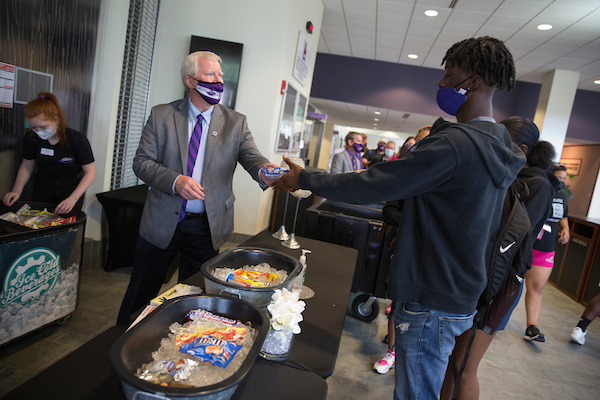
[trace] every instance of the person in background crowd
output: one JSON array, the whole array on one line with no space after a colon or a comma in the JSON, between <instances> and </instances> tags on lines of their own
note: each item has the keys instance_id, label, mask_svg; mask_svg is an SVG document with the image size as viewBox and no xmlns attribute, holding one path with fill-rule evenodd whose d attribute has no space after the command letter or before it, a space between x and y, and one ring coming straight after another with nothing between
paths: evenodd
<instances>
[{"instance_id":1,"label":"person in background crowd","mask_svg":"<svg viewBox=\"0 0 600 400\"><path fill-rule=\"evenodd\" d=\"M363 147L363 151L361 153L362 160L363 164L364 169L368 168L370 161L369 162L370 155L373 151L367 147L368 137L366 134L362 133L359 135L361 135L363 139L363 144L362 142Z\"/></svg>"},{"instance_id":2,"label":"person in background crowd","mask_svg":"<svg viewBox=\"0 0 600 400\"><path fill-rule=\"evenodd\" d=\"M416 143L416 138L413 136L409 136L405 141L401 147L397 155L398 159L402 158Z\"/></svg>"},{"instance_id":3,"label":"person in background crowd","mask_svg":"<svg viewBox=\"0 0 600 400\"><path fill-rule=\"evenodd\" d=\"M221 58L212 52L200 51L188 55L181 66L181 78L188 95L183 99L153 107L145 127L134 159L133 168L137 176L150 187L143 211L131 279L120 309L117 324L128 324L132 313L144 306L157 295L163 282L169 265L177 253L181 254L178 279L180 283L200 270L203 263L214 257L233 231L235 197L232 186L234 170L239 162L264 191L272 181L264 176L263 168L278 166L269 162L257 149L245 116L218 104L223 94L223 73L220 66Z\"/></svg>"},{"instance_id":4,"label":"person in background crowd","mask_svg":"<svg viewBox=\"0 0 600 400\"><path fill-rule=\"evenodd\" d=\"M386 142L383 155L379 155L372 159L370 166L371 165L372 166L380 162L385 161L397 160L399 158L394 154L396 153L395 146L395 142L393 141L389 141L387 142Z\"/></svg>"},{"instance_id":5,"label":"person in background crowd","mask_svg":"<svg viewBox=\"0 0 600 400\"><path fill-rule=\"evenodd\" d=\"M519 172L518 179L527 184L529 195L524 202L533 232L539 231L549 215L554 190L558 187L558 180L548 171L555 156L555 150L549 142L539 141L539 131L537 127L531 120L520 117L511 117L499 122L505 125L514 144L520 148L527 159L525 167ZM477 369L482 358L498 331L504 330L512 312L518 303L518 297L496 331L491 335L480 330L476 331L475 335L460 383L458 398L462 400L474 400L479 398L479 383L477 377ZM468 343L472 334L472 329L470 329L457 338L455 348L451 356L440 395L440 400L452 400L456 378L461 368ZM526 275L526 281L530 271Z\"/></svg>"},{"instance_id":6,"label":"person in background crowd","mask_svg":"<svg viewBox=\"0 0 600 400\"><path fill-rule=\"evenodd\" d=\"M415 144L411 149L412 150L418 143L429 135L432 128L432 126L431 125L427 125L420 128L415 138L416 143Z\"/></svg>"},{"instance_id":7,"label":"person in background crowd","mask_svg":"<svg viewBox=\"0 0 600 400\"><path fill-rule=\"evenodd\" d=\"M65 118L57 99L52 93L42 92L37 97L26 104L24 111L30 130L25 136L24 141L23 160L21 164L12 190L4 196L3 201L5 205L12 206L20 197L26 183L34 174L33 193L32 201L50 203L56 205L54 212L58 214L67 214L73 210L80 211L83 204L84 194L95 178L95 169L93 153L89 142L85 135L67 127Z\"/></svg>"},{"instance_id":8,"label":"person in background crowd","mask_svg":"<svg viewBox=\"0 0 600 400\"><path fill-rule=\"evenodd\" d=\"M570 232L568 222L567 196L562 190L567 175L566 166L556 165L552 171L560 183L560 188L555 192L549 218L538 233L532 230L532 234L538 234L533 246L533 264L531 269L527 272L525 282L526 286L525 303L527 319L527 328L524 336L524 340L545 342L545 335L538 330L537 326L542 304L542 295L543 289L550 276L554 263L555 249L557 238L560 244L565 245L570 239Z\"/></svg>"},{"instance_id":9,"label":"person in background crowd","mask_svg":"<svg viewBox=\"0 0 600 400\"><path fill-rule=\"evenodd\" d=\"M443 111L456 116L458 123L447 122L440 118L433 126L430 135L401 159L377 164L364 172L333 175L310 172L284 158L291 170L272 185L279 190L307 189L318 195L332 200L358 204L403 199L404 203L391 270L389 294L396 303L394 322L396 326L395 353L395 399L438 399L449 357L454 347L455 338L471 327L479 298L487 283L486 267L489 263L493 246L499 227L505 194L526 161L522 151L514 149L505 126L495 123L492 114L492 98L497 89L511 89L516 81L513 57L502 41L487 36L463 40L453 45L443 59L445 73L438 83L437 102Z\"/></svg>"},{"instance_id":10,"label":"person in background crowd","mask_svg":"<svg viewBox=\"0 0 600 400\"><path fill-rule=\"evenodd\" d=\"M363 156L363 167L368 168L371 164L374 158L384 154L386 141L384 140L386 139L379 139L378 143L377 144L377 148L375 149L368 150Z\"/></svg>"},{"instance_id":11,"label":"person in background crowd","mask_svg":"<svg viewBox=\"0 0 600 400\"><path fill-rule=\"evenodd\" d=\"M349 132L345 138L345 150L334 155L332 161L330 174L334 175L337 174L349 172L358 172L364 169L360 154L362 150L362 137L359 133L353 132Z\"/></svg>"},{"instance_id":12,"label":"person in background crowd","mask_svg":"<svg viewBox=\"0 0 600 400\"><path fill-rule=\"evenodd\" d=\"M600 315L600 294L598 294L589 302L580 319L576 327L573 328L570 336L570 340L582 346L585 342L585 337L587 329L590 323L596 318Z\"/></svg>"}]
</instances>

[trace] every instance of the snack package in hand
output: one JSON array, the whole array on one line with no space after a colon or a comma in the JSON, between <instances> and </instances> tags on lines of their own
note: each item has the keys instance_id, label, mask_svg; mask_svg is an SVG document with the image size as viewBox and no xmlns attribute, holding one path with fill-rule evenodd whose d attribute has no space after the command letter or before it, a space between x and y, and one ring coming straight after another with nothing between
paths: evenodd
<instances>
[{"instance_id":1,"label":"snack package in hand","mask_svg":"<svg viewBox=\"0 0 600 400\"><path fill-rule=\"evenodd\" d=\"M286 173L290 171L289 170L281 167L268 167L266 168L261 168L262 171L267 178L272 179L278 179Z\"/></svg>"}]
</instances>

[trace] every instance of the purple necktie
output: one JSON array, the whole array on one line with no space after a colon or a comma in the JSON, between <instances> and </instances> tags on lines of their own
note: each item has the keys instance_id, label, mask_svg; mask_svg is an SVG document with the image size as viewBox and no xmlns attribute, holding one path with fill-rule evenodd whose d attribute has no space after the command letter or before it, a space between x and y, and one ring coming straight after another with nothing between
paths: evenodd
<instances>
[{"instance_id":1,"label":"purple necktie","mask_svg":"<svg viewBox=\"0 0 600 400\"><path fill-rule=\"evenodd\" d=\"M202 114L198 114L198 121L192 133L188 148L187 174L185 175L191 177L193 173L195 161L196 161L200 145L201 138L202 134L202 126L203 118ZM183 199L182 206L181 210L179 215L178 222L184 219L187 202L187 200Z\"/></svg>"}]
</instances>

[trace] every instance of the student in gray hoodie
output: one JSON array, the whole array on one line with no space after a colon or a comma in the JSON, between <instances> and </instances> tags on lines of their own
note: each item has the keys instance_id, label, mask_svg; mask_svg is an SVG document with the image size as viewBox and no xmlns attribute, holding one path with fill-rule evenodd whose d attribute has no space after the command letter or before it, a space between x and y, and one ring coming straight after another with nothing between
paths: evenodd
<instances>
[{"instance_id":1,"label":"student in gray hoodie","mask_svg":"<svg viewBox=\"0 0 600 400\"><path fill-rule=\"evenodd\" d=\"M497 89L511 89L516 81L513 57L502 41L490 37L469 38L453 45L444 56L445 74L438 84L437 102L441 109L457 118L457 124L440 119L433 125L430 135L419 143L415 150L398 160L378 164L365 171L334 176L306 171L289 162L291 171L273 185L279 190L309 189L317 195L333 200L361 204L404 198L403 216L400 222L390 281L390 298L395 300L396 345L395 399L437 399L456 337L471 327L478 300L487 283L486 270L501 217L501 211L506 191L525 163L525 155L513 144L505 127L495 122L492 113L492 98Z\"/></svg>"}]
</instances>

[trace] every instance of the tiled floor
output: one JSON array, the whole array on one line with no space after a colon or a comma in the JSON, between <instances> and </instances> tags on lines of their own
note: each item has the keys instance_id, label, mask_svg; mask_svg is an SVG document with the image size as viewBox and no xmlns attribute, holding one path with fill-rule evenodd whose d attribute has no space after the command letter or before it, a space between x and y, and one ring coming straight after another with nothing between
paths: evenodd
<instances>
[{"instance_id":1,"label":"tiled floor","mask_svg":"<svg viewBox=\"0 0 600 400\"><path fill-rule=\"evenodd\" d=\"M556 399L597 399L600 392L600 321L596 320L589 327L585 347L568 342L569 333L583 311L583 306L573 301L550 284L544 290L544 303L539 325L547 337L546 343L529 343L522 340L525 324L525 312L523 302L518 305L506 330L498 334L480 365L481 400ZM111 272L100 270L84 270L81 275L79 306L66 325L46 327L0 348L0 397L114 324L129 278L130 270L121 269ZM383 311L390 301L380 300L381 315L371 323L361 322L347 315L334 374L328 380L328 400L347 399L373 400L378 399L392 399L394 384L393 370L385 376L372 372L372 365L385 353L386 347L381 341L385 335L387 321ZM177 282L175 276L162 289L171 287ZM226 248L233 246L230 242Z\"/></svg>"}]
</instances>

